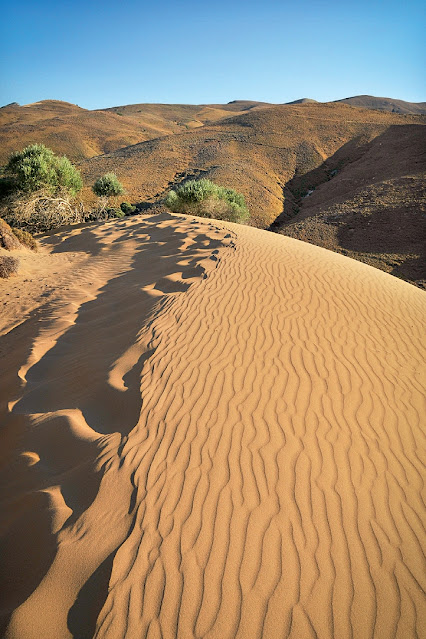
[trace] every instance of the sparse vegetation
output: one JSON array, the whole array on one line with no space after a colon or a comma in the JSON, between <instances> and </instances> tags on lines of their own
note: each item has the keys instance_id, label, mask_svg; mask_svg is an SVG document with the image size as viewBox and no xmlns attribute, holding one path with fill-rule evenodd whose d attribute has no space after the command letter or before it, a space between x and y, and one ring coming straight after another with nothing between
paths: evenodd
<instances>
[{"instance_id":1,"label":"sparse vegetation","mask_svg":"<svg viewBox=\"0 0 426 639\"><path fill-rule=\"evenodd\" d=\"M217 185L206 178L198 180L190 180L173 190L169 192L164 201L165 205L173 212L196 215L201 217L205 217L241 223L247 220L249 216L249 212L243 195L234 190Z\"/></svg>"},{"instance_id":2,"label":"sparse vegetation","mask_svg":"<svg viewBox=\"0 0 426 639\"><path fill-rule=\"evenodd\" d=\"M110 172L104 175L97 179L92 188L95 194L99 197L104 197L109 198L109 197L121 195L124 191L122 184L119 181L115 173Z\"/></svg>"},{"instance_id":3,"label":"sparse vegetation","mask_svg":"<svg viewBox=\"0 0 426 639\"><path fill-rule=\"evenodd\" d=\"M19 263L19 259L11 256L0 255L0 278L7 278L14 274L18 271Z\"/></svg>"}]
</instances>

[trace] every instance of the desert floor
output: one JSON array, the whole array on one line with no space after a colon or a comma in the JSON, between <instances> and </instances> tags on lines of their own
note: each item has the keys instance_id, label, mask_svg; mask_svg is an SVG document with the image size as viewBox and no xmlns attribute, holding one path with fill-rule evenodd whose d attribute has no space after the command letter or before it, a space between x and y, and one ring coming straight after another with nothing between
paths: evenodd
<instances>
[{"instance_id":1,"label":"desert floor","mask_svg":"<svg viewBox=\"0 0 426 639\"><path fill-rule=\"evenodd\" d=\"M21 251L21 273L0 283L1 490L2 618L7 639L193 639L324 639L411 638L425 636L424 502L424 370L426 293L364 264L297 240L248 227L163 213L71 229L44 238L39 254Z\"/></svg>"}]
</instances>

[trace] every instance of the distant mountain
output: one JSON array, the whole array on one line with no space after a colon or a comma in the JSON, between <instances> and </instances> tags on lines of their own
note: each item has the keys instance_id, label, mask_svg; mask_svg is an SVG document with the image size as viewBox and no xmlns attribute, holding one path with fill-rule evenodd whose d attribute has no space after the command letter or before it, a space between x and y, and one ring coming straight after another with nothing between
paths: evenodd
<instances>
[{"instance_id":1,"label":"distant mountain","mask_svg":"<svg viewBox=\"0 0 426 639\"><path fill-rule=\"evenodd\" d=\"M426 114L426 102L415 103L389 98L377 97L366 95L361 95L334 101L348 104L354 106L371 109L375 109L385 111L402 114Z\"/></svg>"},{"instance_id":2,"label":"distant mountain","mask_svg":"<svg viewBox=\"0 0 426 639\"><path fill-rule=\"evenodd\" d=\"M309 98L304 98L296 100L295 100L291 102L288 102L285 104L289 105L308 104L317 103L317 101Z\"/></svg>"}]
</instances>

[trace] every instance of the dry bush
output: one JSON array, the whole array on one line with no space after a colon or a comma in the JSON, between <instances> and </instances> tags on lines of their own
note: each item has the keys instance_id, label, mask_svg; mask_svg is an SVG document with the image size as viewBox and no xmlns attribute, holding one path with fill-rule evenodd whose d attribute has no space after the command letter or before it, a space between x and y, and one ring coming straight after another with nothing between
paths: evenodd
<instances>
[{"instance_id":1,"label":"dry bush","mask_svg":"<svg viewBox=\"0 0 426 639\"><path fill-rule=\"evenodd\" d=\"M22 229L18 228L12 229L13 233L22 245L27 247L36 252L38 249L38 244L35 238L28 232Z\"/></svg>"},{"instance_id":2,"label":"dry bush","mask_svg":"<svg viewBox=\"0 0 426 639\"><path fill-rule=\"evenodd\" d=\"M12 230L8 224L4 220L0 218L0 246L8 250L20 249L20 243L18 238L14 234Z\"/></svg>"},{"instance_id":3,"label":"dry bush","mask_svg":"<svg viewBox=\"0 0 426 639\"><path fill-rule=\"evenodd\" d=\"M8 256L0 255L0 278L7 278L14 274L18 271L19 259L14 257Z\"/></svg>"},{"instance_id":4,"label":"dry bush","mask_svg":"<svg viewBox=\"0 0 426 639\"><path fill-rule=\"evenodd\" d=\"M55 195L51 195L48 191L43 190L27 194L22 192L10 196L3 201L1 213L4 220L13 227L20 228L24 228L28 231L34 233L42 233L61 226L76 223L83 221L83 214L81 208L74 206L68 194L64 192L59 193Z\"/></svg>"}]
</instances>

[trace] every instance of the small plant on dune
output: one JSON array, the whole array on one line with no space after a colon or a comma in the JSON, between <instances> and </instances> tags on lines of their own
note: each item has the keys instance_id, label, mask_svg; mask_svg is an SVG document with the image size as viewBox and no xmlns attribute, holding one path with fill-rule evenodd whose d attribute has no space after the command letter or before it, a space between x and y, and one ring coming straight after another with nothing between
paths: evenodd
<instances>
[{"instance_id":1,"label":"small plant on dune","mask_svg":"<svg viewBox=\"0 0 426 639\"><path fill-rule=\"evenodd\" d=\"M14 274L18 271L19 263L19 259L11 256L0 255L0 278L7 278Z\"/></svg>"},{"instance_id":2,"label":"small plant on dune","mask_svg":"<svg viewBox=\"0 0 426 639\"><path fill-rule=\"evenodd\" d=\"M95 182L92 187L93 192L98 196L98 202L95 208L92 212L92 219L108 219L112 217L118 217L115 215L108 212L112 209L108 206L110 198L122 194L124 191L123 187L114 173L110 172L98 178Z\"/></svg>"},{"instance_id":3,"label":"small plant on dune","mask_svg":"<svg viewBox=\"0 0 426 639\"><path fill-rule=\"evenodd\" d=\"M120 219L124 217L125 217L125 213L123 212L121 208L111 208L107 210L109 218L116 218Z\"/></svg>"},{"instance_id":4,"label":"small plant on dune","mask_svg":"<svg viewBox=\"0 0 426 639\"><path fill-rule=\"evenodd\" d=\"M207 179L201 179L199 180L190 180L170 192L165 198L164 203L172 212L188 214L240 223L245 222L249 216L249 212L243 195L232 189L219 186Z\"/></svg>"}]
</instances>

